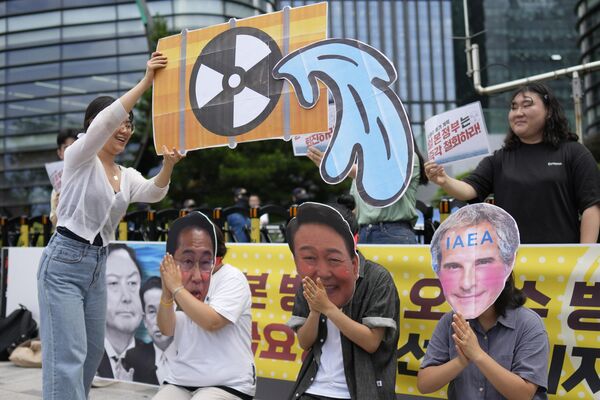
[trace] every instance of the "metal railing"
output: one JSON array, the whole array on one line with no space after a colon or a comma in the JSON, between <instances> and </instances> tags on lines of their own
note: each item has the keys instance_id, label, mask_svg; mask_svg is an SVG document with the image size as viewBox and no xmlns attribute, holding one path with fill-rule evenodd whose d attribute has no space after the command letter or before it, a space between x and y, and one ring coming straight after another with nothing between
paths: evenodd
<instances>
[{"instance_id":1,"label":"metal railing","mask_svg":"<svg viewBox=\"0 0 600 400\"><path fill-rule=\"evenodd\" d=\"M209 216L212 220L223 232L227 242L238 242L227 221L227 216L237 212L249 218L250 224L244 228L247 235L252 243L286 243L286 237L285 228L288 221L296 215L297 205L287 208L277 205L266 205L261 207L247 209L234 206L229 207L182 209L171 208L159 210L141 210L129 212L124 216L115 233L115 239L121 241L166 241L171 223L176 219L193 211L199 211ZM0 216L0 247L42 247L47 245L53 232L51 221L47 215L40 215L35 217L23 216L9 218L4 216ZM422 223L414 229L420 244L429 244L435 230L447 217L453 210L466 204L444 196L439 203L439 221L433 207L417 200L417 208L422 217ZM264 226L260 225L260 217L267 213L273 222ZM493 196L485 202L493 202Z\"/></svg>"}]
</instances>

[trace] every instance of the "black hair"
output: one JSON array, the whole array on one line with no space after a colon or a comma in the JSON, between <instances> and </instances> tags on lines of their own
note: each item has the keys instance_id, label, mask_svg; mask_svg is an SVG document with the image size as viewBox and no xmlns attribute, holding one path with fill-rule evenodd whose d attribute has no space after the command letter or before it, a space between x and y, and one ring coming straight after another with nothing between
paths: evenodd
<instances>
[{"instance_id":1,"label":"black hair","mask_svg":"<svg viewBox=\"0 0 600 400\"><path fill-rule=\"evenodd\" d=\"M338 233L343 240L350 256L356 255L354 237L353 235L358 231L358 228L351 211L345 206L340 208L312 202L306 202L297 207L297 216L289 221L286 230L286 237L292 254L294 254L294 237L301 225L306 224L317 224L326 226ZM350 224L347 220L346 217L351 218Z\"/></svg>"},{"instance_id":2,"label":"black hair","mask_svg":"<svg viewBox=\"0 0 600 400\"><path fill-rule=\"evenodd\" d=\"M110 96L99 96L90 102L86 109L84 120L84 131L87 132L88 127L96 116L103 110L115 101L117 100ZM129 111L129 120L133 126L134 117L133 112Z\"/></svg>"},{"instance_id":3,"label":"black hair","mask_svg":"<svg viewBox=\"0 0 600 400\"><path fill-rule=\"evenodd\" d=\"M162 282L160 277L158 276L152 276L146 280L140 288L139 292L143 311L145 308L144 294L149 290L154 289L160 289L162 292Z\"/></svg>"},{"instance_id":4,"label":"black hair","mask_svg":"<svg viewBox=\"0 0 600 400\"><path fill-rule=\"evenodd\" d=\"M217 240L217 250L216 257L221 257L221 258L225 257L225 256L227 252L226 242L223 234L221 229L217 226L215 224L215 232Z\"/></svg>"},{"instance_id":5,"label":"black hair","mask_svg":"<svg viewBox=\"0 0 600 400\"><path fill-rule=\"evenodd\" d=\"M143 275L141 267L138 260L134 249L123 243L111 243L108 247L108 253L109 255L114 252L120 250L125 250L134 263L137 268L140 275L140 279L141 279Z\"/></svg>"},{"instance_id":6,"label":"black hair","mask_svg":"<svg viewBox=\"0 0 600 400\"><path fill-rule=\"evenodd\" d=\"M494 308L497 315L501 315L505 318L507 309L514 309L524 305L526 301L527 297L525 293L520 289L516 288L514 278L515 277L512 271L507 279L504 288L496 300L494 304Z\"/></svg>"},{"instance_id":7,"label":"black hair","mask_svg":"<svg viewBox=\"0 0 600 400\"><path fill-rule=\"evenodd\" d=\"M359 230L359 227L353 211L356 207L356 200L352 195L348 194L342 194L336 199L336 203L328 204L335 209L341 214L344 219L348 224L351 230L352 234L357 234Z\"/></svg>"},{"instance_id":8,"label":"black hair","mask_svg":"<svg viewBox=\"0 0 600 400\"><path fill-rule=\"evenodd\" d=\"M179 245L179 239L182 234L190 230L194 230L196 229L206 231L214 247L216 242L216 257L224 257L227 251L223 235L219 228L211 222L207 216L198 211L193 211L184 216L177 219L172 223L170 227L166 246L167 252L173 255L176 251Z\"/></svg>"},{"instance_id":9,"label":"black hair","mask_svg":"<svg viewBox=\"0 0 600 400\"><path fill-rule=\"evenodd\" d=\"M59 148L66 143L67 139L71 138L75 140L77 139L78 132L74 129L70 128L66 129L64 129L59 132L57 136L57 148Z\"/></svg>"},{"instance_id":10,"label":"black hair","mask_svg":"<svg viewBox=\"0 0 600 400\"><path fill-rule=\"evenodd\" d=\"M560 142L571 141L578 141L578 136L574 133L570 132L568 128L568 121L565 115L563 108L550 88L546 85L542 83L533 82L520 87L512 94L511 103L516 96L527 92L536 93L541 99L547 112L547 118L543 129L542 142L549 144L558 149ZM509 125L508 133L504 141L504 149L511 150L518 148L521 143L520 139L512 130Z\"/></svg>"},{"instance_id":11,"label":"black hair","mask_svg":"<svg viewBox=\"0 0 600 400\"><path fill-rule=\"evenodd\" d=\"M415 139L413 135L413 142L414 152L418 158L419 160L419 173L420 171L419 180L419 184L422 185L426 185L429 181L429 180L425 172L425 169L424 165L425 161L424 157L420 151Z\"/></svg>"}]
</instances>

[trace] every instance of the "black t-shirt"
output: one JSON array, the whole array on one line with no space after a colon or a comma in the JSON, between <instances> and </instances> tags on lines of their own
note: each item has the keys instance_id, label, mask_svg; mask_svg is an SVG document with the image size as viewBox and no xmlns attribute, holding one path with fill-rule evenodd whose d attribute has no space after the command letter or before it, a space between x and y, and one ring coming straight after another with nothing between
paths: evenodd
<instances>
[{"instance_id":1,"label":"black t-shirt","mask_svg":"<svg viewBox=\"0 0 600 400\"><path fill-rule=\"evenodd\" d=\"M481 161L475 171L464 180L475 189L480 200L485 199L490 193L494 193L495 204L507 211L516 221L519 228L521 243L579 243L580 237L579 214L592 205L600 203L600 173L593 157L589 150L577 142L570 141L561 143L557 149L548 144L520 144L518 148L511 150L500 149Z\"/></svg>"}]
</instances>

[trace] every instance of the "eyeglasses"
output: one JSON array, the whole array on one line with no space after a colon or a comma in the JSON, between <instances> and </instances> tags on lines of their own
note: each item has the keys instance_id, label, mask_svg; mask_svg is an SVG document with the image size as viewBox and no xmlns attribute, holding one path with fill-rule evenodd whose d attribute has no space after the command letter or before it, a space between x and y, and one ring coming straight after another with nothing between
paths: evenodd
<instances>
[{"instance_id":1,"label":"eyeglasses","mask_svg":"<svg viewBox=\"0 0 600 400\"><path fill-rule=\"evenodd\" d=\"M125 129L130 131L132 132L134 131L134 127L131 121L129 120L127 120L120 123L119 129L125 128Z\"/></svg>"},{"instance_id":2,"label":"eyeglasses","mask_svg":"<svg viewBox=\"0 0 600 400\"><path fill-rule=\"evenodd\" d=\"M185 258L177 259L176 257L175 261L179 266L182 271L188 273L192 271L197 265L203 279L205 280L209 278L213 268L214 264L212 259L202 259L196 260L192 258Z\"/></svg>"}]
</instances>

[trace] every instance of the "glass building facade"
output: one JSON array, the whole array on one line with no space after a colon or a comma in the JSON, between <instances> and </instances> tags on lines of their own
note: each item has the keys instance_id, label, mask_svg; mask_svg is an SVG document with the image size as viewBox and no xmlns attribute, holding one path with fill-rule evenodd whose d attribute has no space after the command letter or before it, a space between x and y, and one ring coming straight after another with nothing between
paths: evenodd
<instances>
[{"instance_id":1,"label":"glass building facade","mask_svg":"<svg viewBox=\"0 0 600 400\"><path fill-rule=\"evenodd\" d=\"M174 0L142 1L108 0L11 0L0 3L0 215L39 214L49 211L50 184L43 165L56 160L56 136L60 130L68 128L82 129L84 110L91 100L100 95L120 96L142 78L150 51L145 27L138 4L146 3L151 16L159 15L165 19L169 31L178 32L185 28L193 29L225 22L232 18L243 18L275 10L275 0L212 0L192 1Z\"/></svg>"},{"instance_id":2,"label":"glass building facade","mask_svg":"<svg viewBox=\"0 0 600 400\"><path fill-rule=\"evenodd\" d=\"M577 44L576 17L574 10L576 0L468 0L471 35L484 32L473 39L474 43L478 43L481 51L480 62L482 70L482 83L484 87L506 82L579 64L580 54ZM476 96L471 79L466 77L466 65L464 51L464 42L460 42L461 51L457 51L457 84L462 89L457 92L459 105L480 99L483 105L488 129L491 133L506 133L508 127L507 118L511 91L486 97ZM571 81L568 76L558 80L546 81L556 94L569 117L571 130L575 131ZM455 36L464 36L463 0L454 0Z\"/></svg>"},{"instance_id":3,"label":"glass building facade","mask_svg":"<svg viewBox=\"0 0 600 400\"><path fill-rule=\"evenodd\" d=\"M577 29L579 36L579 46L581 58L581 62L584 63L600 60L600 0L579 0L576 7L577 19ZM585 74L583 81L584 97L584 107L583 114L588 126L584 132L584 137L595 137L597 142L600 134L600 72L596 71L597 72Z\"/></svg>"},{"instance_id":4,"label":"glass building facade","mask_svg":"<svg viewBox=\"0 0 600 400\"><path fill-rule=\"evenodd\" d=\"M396 67L398 78L393 87L407 109L415 136L421 149L425 150L424 139L421 135L424 121L431 116L455 107L456 93L454 71L454 55L452 35L452 5L450 0L388 0L384 1L372 0L329 0L328 5L328 29L330 38L353 38L366 43L378 49L388 57ZM277 2L278 9L288 5L294 7L317 2L301 0L285 0Z\"/></svg>"}]
</instances>

